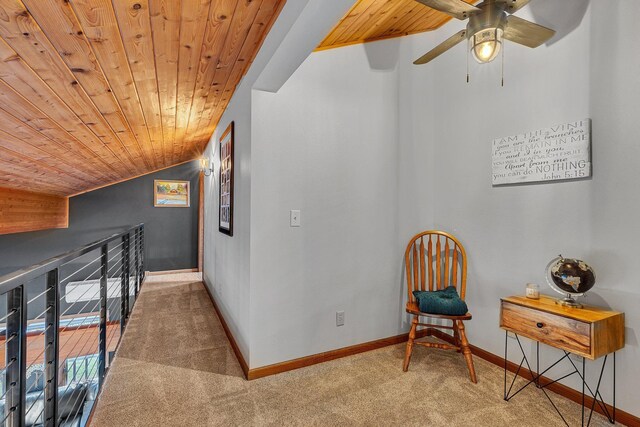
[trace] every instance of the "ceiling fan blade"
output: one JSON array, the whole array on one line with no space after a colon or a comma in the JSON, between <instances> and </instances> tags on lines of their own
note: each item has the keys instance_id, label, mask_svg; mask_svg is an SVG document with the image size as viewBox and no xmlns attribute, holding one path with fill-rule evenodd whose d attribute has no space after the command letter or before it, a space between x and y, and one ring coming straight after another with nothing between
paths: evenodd
<instances>
[{"instance_id":1,"label":"ceiling fan blade","mask_svg":"<svg viewBox=\"0 0 640 427\"><path fill-rule=\"evenodd\" d=\"M462 41L466 40L466 30L461 30L463 31L458 32L436 47L412 63L415 65L420 65L425 64L429 62L435 58L456 45Z\"/></svg>"},{"instance_id":2,"label":"ceiling fan blade","mask_svg":"<svg viewBox=\"0 0 640 427\"><path fill-rule=\"evenodd\" d=\"M482 10L461 0L415 0L431 8L447 14L461 20L465 20L471 15Z\"/></svg>"},{"instance_id":3,"label":"ceiling fan blade","mask_svg":"<svg viewBox=\"0 0 640 427\"><path fill-rule=\"evenodd\" d=\"M550 29L546 27L537 24L512 15L507 17L507 23L505 27L503 37L508 40L533 48L540 46L542 44L551 38L555 34L555 30Z\"/></svg>"},{"instance_id":4,"label":"ceiling fan blade","mask_svg":"<svg viewBox=\"0 0 640 427\"><path fill-rule=\"evenodd\" d=\"M506 5L506 10L509 14L513 14L514 13L529 3L532 0L503 0Z\"/></svg>"}]
</instances>

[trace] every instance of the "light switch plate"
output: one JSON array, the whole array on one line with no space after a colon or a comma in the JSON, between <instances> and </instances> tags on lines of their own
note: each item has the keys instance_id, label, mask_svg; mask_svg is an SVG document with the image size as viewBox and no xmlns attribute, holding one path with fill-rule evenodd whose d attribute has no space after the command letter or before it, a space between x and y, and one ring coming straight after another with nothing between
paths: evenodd
<instances>
[{"instance_id":1,"label":"light switch plate","mask_svg":"<svg viewBox=\"0 0 640 427\"><path fill-rule=\"evenodd\" d=\"M339 311L337 312L336 313L336 326L343 326L345 322L345 312L343 311Z\"/></svg>"},{"instance_id":2,"label":"light switch plate","mask_svg":"<svg viewBox=\"0 0 640 427\"><path fill-rule=\"evenodd\" d=\"M301 214L300 210L291 210L290 213L290 226L293 227L300 227L301 225L301 220L300 216Z\"/></svg>"}]
</instances>

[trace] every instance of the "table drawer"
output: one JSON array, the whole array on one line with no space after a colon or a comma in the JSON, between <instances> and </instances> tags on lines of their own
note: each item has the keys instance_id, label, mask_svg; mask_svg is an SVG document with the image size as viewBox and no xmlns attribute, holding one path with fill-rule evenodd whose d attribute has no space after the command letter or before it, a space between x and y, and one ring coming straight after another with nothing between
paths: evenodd
<instances>
[{"instance_id":1,"label":"table drawer","mask_svg":"<svg viewBox=\"0 0 640 427\"><path fill-rule=\"evenodd\" d=\"M500 326L505 329L549 345L572 352L589 356L591 352L591 324L546 312L529 308L503 301L501 308L501 315Z\"/></svg>"}]
</instances>

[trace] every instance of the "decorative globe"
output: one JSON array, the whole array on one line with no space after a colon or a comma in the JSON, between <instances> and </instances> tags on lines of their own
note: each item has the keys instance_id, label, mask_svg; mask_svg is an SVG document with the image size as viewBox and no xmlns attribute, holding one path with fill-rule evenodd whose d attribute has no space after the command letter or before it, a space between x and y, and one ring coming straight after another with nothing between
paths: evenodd
<instances>
[{"instance_id":1,"label":"decorative globe","mask_svg":"<svg viewBox=\"0 0 640 427\"><path fill-rule=\"evenodd\" d=\"M546 271L547 281L550 287L560 294L565 295L564 299L560 301L561 304L574 307L582 306L576 302L574 297L583 295L593 287L595 283L595 273L593 269L583 261L577 259L565 258L560 255L552 260L548 265Z\"/></svg>"}]
</instances>

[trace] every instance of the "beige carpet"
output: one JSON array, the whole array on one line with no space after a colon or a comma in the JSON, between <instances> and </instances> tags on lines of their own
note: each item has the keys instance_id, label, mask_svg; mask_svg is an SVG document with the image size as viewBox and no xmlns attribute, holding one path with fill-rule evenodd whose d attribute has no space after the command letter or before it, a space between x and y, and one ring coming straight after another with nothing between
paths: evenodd
<instances>
[{"instance_id":1,"label":"beige carpet","mask_svg":"<svg viewBox=\"0 0 640 427\"><path fill-rule=\"evenodd\" d=\"M474 358L479 381L476 386L468 380L466 366L461 356L454 352L416 348L408 374L401 371L405 345L398 345L250 382L245 380L201 282L168 282L152 281L144 286L109 374L92 421L92 427L143 426L475 426L560 426L564 425L542 393L532 388L526 389L509 403L502 400L503 374L501 369L478 358ZM579 425L580 406L551 393L557 405L568 414L570 425ZM594 414L593 426L609 425L603 417Z\"/></svg>"}]
</instances>

